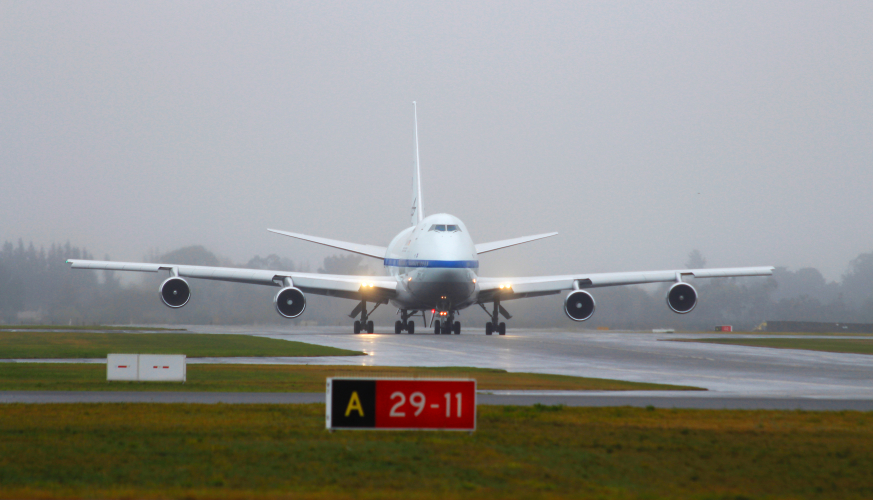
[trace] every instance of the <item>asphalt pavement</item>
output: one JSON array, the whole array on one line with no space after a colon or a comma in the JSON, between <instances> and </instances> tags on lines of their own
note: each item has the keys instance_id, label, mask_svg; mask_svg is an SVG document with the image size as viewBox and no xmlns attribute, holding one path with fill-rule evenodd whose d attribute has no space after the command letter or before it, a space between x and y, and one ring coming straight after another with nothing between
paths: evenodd
<instances>
[{"instance_id":1,"label":"asphalt pavement","mask_svg":"<svg viewBox=\"0 0 873 500\"><path fill-rule=\"evenodd\" d=\"M649 406L669 408L707 408L873 410L873 357L866 355L672 341L676 340L728 336L735 339L744 335L715 333L691 334L561 331L510 329L505 336L487 336L480 332L466 332L462 335L404 334L383 333L354 335L338 327L220 327L199 325L187 327L192 332L258 335L361 351L367 356L295 358L275 357L243 358L189 358L188 363L299 364L389 366L463 366L504 369L513 372L547 373L699 387L707 391L621 391L609 392L493 391L479 395L479 404L562 404L572 406ZM92 401L224 403L298 403L323 401L323 394L152 392L110 393L58 393L38 392L0 392L1 402L53 402ZM97 360L67 360L71 362L106 362Z\"/></svg>"}]
</instances>

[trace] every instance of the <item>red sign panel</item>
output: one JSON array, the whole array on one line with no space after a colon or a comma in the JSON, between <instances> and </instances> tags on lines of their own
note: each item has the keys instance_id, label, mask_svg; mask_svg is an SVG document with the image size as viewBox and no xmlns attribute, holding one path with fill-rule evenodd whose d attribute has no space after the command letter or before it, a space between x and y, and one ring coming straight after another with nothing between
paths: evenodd
<instances>
[{"instance_id":1,"label":"red sign panel","mask_svg":"<svg viewBox=\"0 0 873 500\"><path fill-rule=\"evenodd\" d=\"M332 429L370 428L368 429L475 430L476 424L476 380L438 379L387 379L383 380L331 378L327 382L327 428Z\"/></svg>"}]
</instances>

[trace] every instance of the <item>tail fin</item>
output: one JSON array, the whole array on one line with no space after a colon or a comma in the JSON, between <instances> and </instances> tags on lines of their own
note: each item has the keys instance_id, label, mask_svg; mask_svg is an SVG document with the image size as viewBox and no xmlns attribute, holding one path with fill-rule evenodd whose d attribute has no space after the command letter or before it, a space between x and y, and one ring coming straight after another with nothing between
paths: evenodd
<instances>
[{"instance_id":1,"label":"tail fin","mask_svg":"<svg viewBox=\"0 0 873 500\"><path fill-rule=\"evenodd\" d=\"M416 225L423 220L423 212L421 192L420 170L418 137L417 126L417 106L415 101L413 101L414 109L415 129L414 127L415 137L415 166L413 176L413 185L411 219L411 224Z\"/></svg>"}]
</instances>

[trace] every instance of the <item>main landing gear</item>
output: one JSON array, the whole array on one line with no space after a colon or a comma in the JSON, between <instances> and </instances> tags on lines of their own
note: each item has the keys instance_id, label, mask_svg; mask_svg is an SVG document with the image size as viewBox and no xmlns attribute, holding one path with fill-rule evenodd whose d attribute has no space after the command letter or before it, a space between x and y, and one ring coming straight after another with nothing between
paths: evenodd
<instances>
[{"instance_id":1,"label":"main landing gear","mask_svg":"<svg viewBox=\"0 0 873 500\"><path fill-rule=\"evenodd\" d=\"M500 335L505 335L506 328L506 324L503 322L498 323L496 330L493 322L487 322L486 325L486 335L491 335L496 332Z\"/></svg>"},{"instance_id":2,"label":"main landing gear","mask_svg":"<svg viewBox=\"0 0 873 500\"><path fill-rule=\"evenodd\" d=\"M415 322L408 319L419 311L414 311L410 313L406 310L401 310L401 320L395 321L395 334L401 334L405 329L410 335L414 334L415 326Z\"/></svg>"},{"instance_id":3,"label":"main landing gear","mask_svg":"<svg viewBox=\"0 0 873 500\"><path fill-rule=\"evenodd\" d=\"M365 333L374 333L374 324L372 320L368 320L368 317L379 307L380 303L376 303L372 310L367 311L367 304L365 300L362 300L354 309L349 316L354 317L360 313L362 319L354 321L354 334Z\"/></svg>"},{"instance_id":4,"label":"main landing gear","mask_svg":"<svg viewBox=\"0 0 873 500\"><path fill-rule=\"evenodd\" d=\"M364 322L357 320L354 323L354 334L365 333L374 333L374 324L372 320Z\"/></svg>"},{"instance_id":5,"label":"main landing gear","mask_svg":"<svg viewBox=\"0 0 873 500\"><path fill-rule=\"evenodd\" d=\"M505 335L506 331L506 324L503 322L499 322L499 313L501 313L508 319L511 317L505 309L500 306L499 299L495 299L494 303L493 311L491 314L491 321L486 324L486 335L491 335L496 332L500 335ZM480 304L483 309L487 310L484 306Z\"/></svg>"}]
</instances>

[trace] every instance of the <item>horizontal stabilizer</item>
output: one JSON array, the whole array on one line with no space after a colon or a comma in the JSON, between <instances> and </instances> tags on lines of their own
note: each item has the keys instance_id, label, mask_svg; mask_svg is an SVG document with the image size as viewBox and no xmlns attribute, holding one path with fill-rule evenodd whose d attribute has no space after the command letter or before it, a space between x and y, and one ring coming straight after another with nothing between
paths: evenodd
<instances>
[{"instance_id":1,"label":"horizontal stabilizer","mask_svg":"<svg viewBox=\"0 0 873 500\"><path fill-rule=\"evenodd\" d=\"M272 229L268 229L268 231L294 238L319 244L379 259L385 259L387 252L387 248L378 246L353 243L319 237L311 236Z\"/></svg>"},{"instance_id":2,"label":"horizontal stabilizer","mask_svg":"<svg viewBox=\"0 0 873 500\"><path fill-rule=\"evenodd\" d=\"M525 243L553 236L559 234L556 232L550 232L552 233L547 233L510 239L474 245L478 254L482 254L488 252Z\"/></svg>"}]
</instances>

